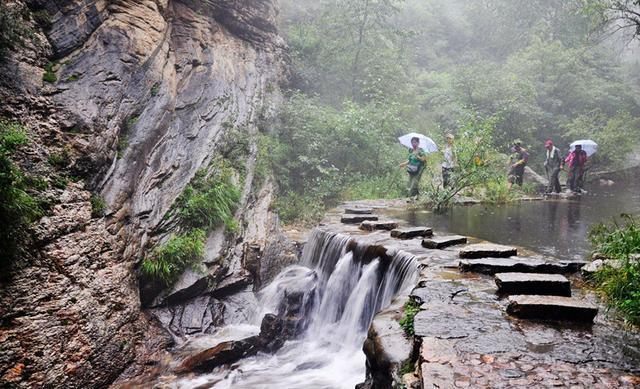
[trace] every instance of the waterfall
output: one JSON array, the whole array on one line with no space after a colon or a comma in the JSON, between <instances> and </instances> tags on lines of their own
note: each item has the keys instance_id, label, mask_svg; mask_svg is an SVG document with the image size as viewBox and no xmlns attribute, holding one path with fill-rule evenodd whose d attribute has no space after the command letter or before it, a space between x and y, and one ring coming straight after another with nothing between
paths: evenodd
<instances>
[{"instance_id":1,"label":"waterfall","mask_svg":"<svg viewBox=\"0 0 640 389\"><path fill-rule=\"evenodd\" d=\"M311 307L307 315L307 327L303 334L296 339L286 343L284 347L273 355L260 354L240 361L231 369L219 369L207 375L180 381L179 387L192 387L211 384L216 388L288 388L293 389L312 388L351 388L365 379L365 356L361 349L369 327L376 313L388 305L396 295L414 286L418 275L418 264L413 256L404 252L389 252L381 247L361 245L348 236L315 229L302 253L300 264L289 267L279 274L272 282L258 293L259 307L250 323L258 326L265 313L277 313L288 292L304 293L304 302Z\"/></svg>"}]
</instances>

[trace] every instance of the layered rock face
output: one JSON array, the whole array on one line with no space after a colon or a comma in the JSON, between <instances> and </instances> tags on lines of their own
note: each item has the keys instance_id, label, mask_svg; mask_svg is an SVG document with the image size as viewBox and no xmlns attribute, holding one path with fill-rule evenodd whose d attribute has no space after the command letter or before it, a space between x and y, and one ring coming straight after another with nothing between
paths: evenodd
<instances>
[{"instance_id":1,"label":"layered rock face","mask_svg":"<svg viewBox=\"0 0 640 389\"><path fill-rule=\"evenodd\" d=\"M153 246L171 234L174 228L163 217L197 171L239 143L244 144L242 194L236 218L240 229L232 234L220 229L207 238L207 256L200 272L184 274L174 290L154 290L147 302L175 336L207 331L232 317L233 300L242 301L241 293L269 280L278 268L294 259L296 248L284 240L277 229L277 216L268 211L274 188L269 179L256 180L255 171L258 133L265 130L280 99L279 88L286 76L283 46L273 23L277 12L272 0L31 0L14 4L46 17L47 22L30 22L37 40L0 63L0 115L25 123L32 143L18 157L18 164L31 172L52 173L46 156L64 152L70 160L63 173L78 179L64 188L46 190L55 204L47 216L34 225L27 251L0 280L0 382L14 387L93 387L109 385L136 359L152 364L171 339L141 307L136 265ZM91 217L90 195L103 196L107 205L106 217ZM52 84L41 81L46 63L57 78ZM128 373L134 376L142 371L133 367Z\"/></svg>"}]
</instances>

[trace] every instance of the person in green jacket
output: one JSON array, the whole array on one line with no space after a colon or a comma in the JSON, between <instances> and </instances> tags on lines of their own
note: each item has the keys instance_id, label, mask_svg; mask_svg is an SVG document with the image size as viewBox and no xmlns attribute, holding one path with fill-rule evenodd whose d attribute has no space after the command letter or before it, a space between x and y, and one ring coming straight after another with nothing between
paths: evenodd
<instances>
[{"instance_id":1,"label":"person in green jacket","mask_svg":"<svg viewBox=\"0 0 640 389\"><path fill-rule=\"evenodd\" d=\"M414 136L411 140L412 149L410 147L407 161L400 164L400 167L406 168L408 175L409 173L408 192L410 197L417 196L419 195L419 184L427 159L427 154L424 149L419 147L420 139Z\"/></svg>"}]
</instances>

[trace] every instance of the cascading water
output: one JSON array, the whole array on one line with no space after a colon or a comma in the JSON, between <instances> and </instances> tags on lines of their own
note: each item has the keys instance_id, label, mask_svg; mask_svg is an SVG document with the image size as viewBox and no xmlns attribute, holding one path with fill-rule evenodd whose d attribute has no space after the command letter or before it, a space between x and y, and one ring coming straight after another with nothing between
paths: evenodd
<instances>
[{"instance_id":1,"label":"cascading water","mask_svg":"<svg viewBox=\"0 0 640 389\"><path fill-rule=\"evenodd\" d=\"M253 316L253 327L244 325L242 330L251 335L258 332L260 321L265 313L276 313L288 290L304 291L304 304L308 303L311 308L307 315L307 327L304 333L295 340L287 341L283 347L273 355L261 354L241 360L230 369L220 368L209 374L179 381L177 386L183 388L199 386L221 388L301 388L351 388L365 379L365 358L362 347L368 329L375 314L390 303L393 297L415 285L417 274L417 263L412 255L400 251L392 256L379 257L351 244L348 236L315 230L304 249L300 264L286 269L258 294L259 306ZM220 335L230 333L229 327L219 330ZM215 334L210 341L215 342Z\"/></svg>"}]
</instances>

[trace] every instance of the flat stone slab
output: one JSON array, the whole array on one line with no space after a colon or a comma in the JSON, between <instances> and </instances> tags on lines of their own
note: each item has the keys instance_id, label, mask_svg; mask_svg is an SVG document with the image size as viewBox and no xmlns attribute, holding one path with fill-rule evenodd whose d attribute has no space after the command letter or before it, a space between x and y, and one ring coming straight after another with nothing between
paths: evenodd
<instances>
[{"instance_id":1,"label":"flat stone slab","mask_svg":"<svg viewBox=\"0 0 640 389\"><path fill-rule=\"evenodd\" d=\"M370 221L368 220L361 223L359 229L369 231L380 230L392 230L398 228L398 222L392 221Z\"/></svg>"},{"instance_id":2,"label":"flat stone slab","mask_svg":"<svg viewBox=\"0 0 640 389\"><path fill-rule=\"evenodd\" d=\"M364 215L352 214L346 214L341 216L341 222L347 224L353 224L360 223L366 221L376 221L379 219L377 215L370 215L362 214Z\"/></svg>"},{"instance_id":3,"label":"flat stone slab","mask_svg":"<svg viewBox=\"0 0 640 389\"><path fill-rule=\"evenodd\" d=\"M370 208L366 208L353 207L349 208L345 208L344 214L349 214L360 215L363 214L372 214L374 209Z\"/></svg>"},{"instance_id":4,"label":"flat stone slab","mask_svg":"<svg viewBox=\"0 0 640 389\"><path fill-rule=\"evenodd\" d=\"M569 280L564 276L557 274L525 273L499 273L495 275L495 280L499 293L515 295L550 295L571 297L571 288Z\"/></svg>"},{"instance_id":5,"label":"flat stone slab","mask_svg":"<svg viewBox=\"0 0 640 389\"><path fill-rule=\"evenodd\" d=\"M502 258L509 257L517 255L517 249L514 247L495 244L485 243L481 243L479 244L473 244L465 247L460 250L459 255L460 258L476 258L497 257Z\"/></svg>"},{"instance_id":6,"label":"flat stone slab","mask_svg":"<svg viewBox=\"0 0 640 389\"><path fill-rule=\"evenodd\" d=\"M585 261L547 261L536 258L491 258L467 259L459 261L459 267L461 271L465 271L486 274L491 274L511 272L528 273L560 274L577 272L585 263Z\"/></svg>"},{"instance_id":7,"label":"flat stone slab","mask_svg":"<svg viewBox=\"0 0 640 389\"><path fill-rule=\"evenodd\" d=\"M391 237L401 239L409 239L417 237L424 237L431 236L433 233L432 228L426 227L413 227L407 228L397 229L391 230Z\"/></svg>"},{"instance_id":8,"label":"flat stone slab","mask_svg":"<svg viewBox=\"0 0 640 389\"><path fill-rule=\"evenodd\" d=\"M441 249L455 245L467 243L467 237L458 235L451 235L449 236L439 236L423 239L422 244L423 247L433 249Z\"/></svg>"},{"instance_id":9,"label":"flat stone slab","mask_svg":"<svg viewBox=\"0 0 640 389\"><path fill-rule=\"evenodd\" d=\"M507 309L507 313L514 316L525 319L562 320L573 321L592 322L598 311L596 306L586 301L573 298L557 296L525 295L514 295L509 297Z\"/></svg>"}]
</instances>

